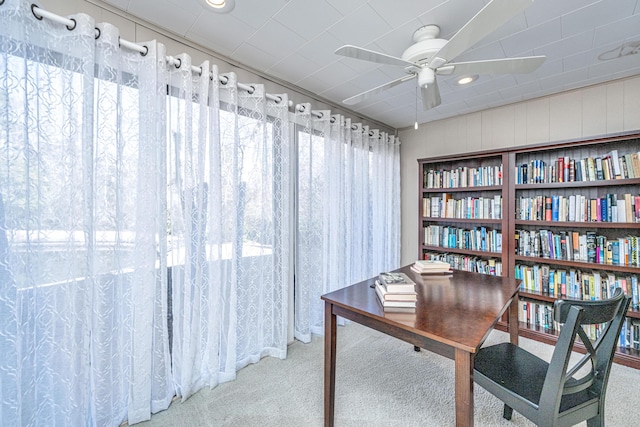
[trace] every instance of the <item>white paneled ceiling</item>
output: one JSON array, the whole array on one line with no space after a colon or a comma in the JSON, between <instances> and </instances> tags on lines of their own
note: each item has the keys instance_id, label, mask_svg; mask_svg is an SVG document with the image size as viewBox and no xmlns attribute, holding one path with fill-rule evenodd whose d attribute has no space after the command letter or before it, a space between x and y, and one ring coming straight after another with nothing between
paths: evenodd
<instances>
[{"instance_id":1,"label":"white paneled ceiling","mask_svg":"<svg viewBox=\"0 0 640 427\"><path fill-rule=\"evenodd\" d=\"M221 54L269 77L288 82L333 103L342 105L343 99L405 75L402 67L383 65L338 56L333 53L341 45L350 44L399 57L412 42L412 33L421 26L434 23L441 28L440 38L450 38L489 1L482 0L235 0L235 9L229 14L217 14L202 0L104 0L114 6ZM418 121L422 123L634 75L640 74L640 0L536 0L533 4L455 59L459 62L536 55L547 55L545 63L532 74L500 75L480 75L477 81L467 86L456 85L455 77L437 76L443 104L425 112L418 103ZM411 126L416 118L416 81L413 79L347 109L396 128Z\"/></svg>"}]
</instances>

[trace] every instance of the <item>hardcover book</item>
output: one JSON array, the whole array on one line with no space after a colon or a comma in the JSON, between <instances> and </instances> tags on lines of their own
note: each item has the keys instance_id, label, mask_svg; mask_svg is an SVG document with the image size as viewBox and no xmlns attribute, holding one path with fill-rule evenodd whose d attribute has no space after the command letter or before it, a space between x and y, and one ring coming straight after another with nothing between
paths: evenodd
<instances>
[{"instance_id":1,"label":"hardcover book","mask_svg":"<svg viewBox=\"0 0 640 427\"><path fill-rule=\"evenodd\" d=\"M411 293L415 292L415 284L406 274L402 273L390 273L386 272L380 274L378 278L379 281L386 291L392 293Z\"/></svg>"}]
</instances>

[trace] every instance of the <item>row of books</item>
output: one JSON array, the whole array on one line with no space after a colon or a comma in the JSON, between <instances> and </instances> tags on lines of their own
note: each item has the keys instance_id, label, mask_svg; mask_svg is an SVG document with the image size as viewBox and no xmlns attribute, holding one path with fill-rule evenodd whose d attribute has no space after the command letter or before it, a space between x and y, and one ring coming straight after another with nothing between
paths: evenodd
<instances>
[{"instance_id":1,"label":"row of books","mask_svg":"<svg viewBox=\"0 0 640 427\"><path fill-rule=\"evenodd\" d=\"M521 289L526 292L534 292L559 298L564 297L587 300L598 300L610 298L617 288L621 288L625 294L632 298L632 308L639 308L640 295L638 287L638 276L586 270L554 268L544 264L531 266L529 265L515 264L515 277L522 280Z\"/></svg>"},{"instance_id":2,"label":"row of books","mask_svg":"<svg viewBox=\"0 0 640 427\"><path fill-rule=\"evenodd\" d=\"M554 232L546 229L534 230L527 230L515 229L515 249L516 255L547 258L551 259L594 263L607 265L640 267L640 236L629 236L617 238L608 238L593 231L587 231L583 233L576 231L560 231Z\"/></svg>"},{"instance_id":3,"label":"row of books","mask_svg":"<svg viewBox=\"0 0 640 427\"><path fill-rule=\"evenodd\" d=\"M441 218L466 219L501 219L502 211L502 198L499 194L492 197L468 197L457 199L453 198L450 193L443 193L442 196L427 197L423 198L422 212L424 217Z\"/></svg>"},{"instance_id":4,"label":"row of books","mask_svg":"<svg viewBox=\"0 0 640 427\"><path fill-rule=\"evenodd\" d=\"M640 178L640 153L632 152L622 155L618 155L618 151L615 149L603 156L589 157L581 159L573 159L568 156L563 156L550 161L540 159L517 165L515 171L517 184L549 183L556 182L573 182L607 180Z\"/></svg>"},{"instance_id":5,"label":"row of books","mask_svg":"<svg viewBox=\"0 0 640 427\"><path fill-rule=\"evenodd\" d=\"M447 188L457 188L487 186L498 186L502 185L502 165L497 166L485 166L473 168L465 166L456 168L449 170L425 170L423 173L423 184L424 188L434 189Z\"/></svg>"},{"instance_id":6,"label":"row of books","mask_svg":"<svg viewBox=\"0 0 640 427\"><path fill-rule=\"evenodd\" d=\"M519 301L519 321L527 324L531 326L535 326L551 332L559 331L561 327L558 323L553 321L553 309L551 305L524 300ZM626 318L622 326L618 344L619 347L640 350L640 320L630 318ZM582 326L590 339L595 341L601 333L603 326L599 324Z\"/></svg>"},{"instance_id":7,"label":"row of books","mask_svg":"<svg viewBox=\"0 0 640 427\"><path fill-rule=\"evenodd\" d=\"M467 271L496 276L502 276L502 264L501 260L491 258L487 259L464 255L447 253L441 253L427 252L423 255L426 260L438 260L446 262L455 270Z\"/></svg>"},{"instance_id":8,"label":"row of books","mask_svg":"<svg viewBox=\"0 0 640 427\"><path fill-rule=\"evenodd\" d=\"M629 193L619 195L615 194L608 194L603 197L589 198L583 195L572 195L568 196L556 195L545 196L539 195L532 197L521 197L516 200L516 218L521 220L544 221L596 222L636 223L640 221L640 195L633 195Z\"/></svg>"},{"instance_id":9,"label":"row of books","mask_svg":"<svg viewBox=\"0 0 640 427\"><path fill-rule=\"evenodd\" d=\"M430 225L424 228L424 244L432 246L440 246L444 248L454 248L481 251L490 252L502 252L502 233L497 230L484 227L475 227L471 229L467 229L450 226Z\"/></svg>"},{"instance_id":10,"label":"row of books","mask_svg":"<svg viewBox=\"0 0 640 427\"><path fill-rule=\"evenodd\" d=\"M380 274L375 282L375 292L384 310L388 312L415 312L417 300L417 292L415 288L415 282L410 279L406 274L402 273L385 272Z\"/></svg>"}]
</instances>

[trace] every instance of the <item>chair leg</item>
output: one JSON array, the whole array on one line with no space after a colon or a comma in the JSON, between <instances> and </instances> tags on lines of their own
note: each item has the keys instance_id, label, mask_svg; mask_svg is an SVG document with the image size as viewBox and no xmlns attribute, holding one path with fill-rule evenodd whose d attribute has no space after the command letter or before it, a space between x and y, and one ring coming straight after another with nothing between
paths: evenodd
<instances>
[{"instance_id":1,"label":"chair leg","mask_svg":"<svg viewBox=\"0 0 640 427\"><path fill-rule=\"evenodd\" d=\"M587 421L587 427L604 427L605 423L604 422L604 414L601 413L596 416L588 420Z\"/></svg>"},{"instance_id":2,"label":"chair leg","mask_svg":"<svg viewBox=\"0 0 640 427\"><path fill-rule=\"evenodd\" d=\"M513 410L512 408L505 404L504 407L503 414L503 418L507 420L511 420L512 416ZM590 425L589 427L591 427Z\"/></svg>"}]
</instances>

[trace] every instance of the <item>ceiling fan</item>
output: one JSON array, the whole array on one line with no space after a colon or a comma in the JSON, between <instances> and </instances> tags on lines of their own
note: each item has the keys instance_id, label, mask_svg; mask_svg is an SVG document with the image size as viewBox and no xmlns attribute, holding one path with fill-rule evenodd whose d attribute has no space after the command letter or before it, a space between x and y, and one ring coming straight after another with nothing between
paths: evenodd
<instances>
[{"instance_id":1,"label":"ceiling fan","mask_svg":"<svg viewBox=\"0 0 640 427\"><path fill-rule=\"evenodd\" d=\"M436 25L426 25L415 31L413 35L414 44L405 50L401 57L397 57L351 45L342 46L335 51L337 55L384 64L403 66L408 75L404 76L346 99L342 102L348 105L354 105L379 93L415 78L421 90L423 106L425 110L433 108L441 104L441 99L435 75L505 74L534 72L544 61L546 56L535 56L464 62L450 62L455 58L530 5L534 0L491 0L453 36L449 40L439 39L440 28Z\"/></svg>"}]
</instances>

